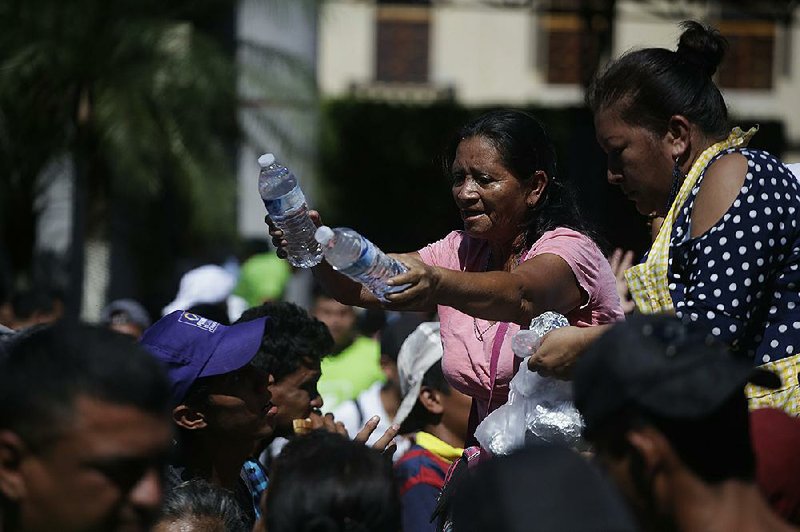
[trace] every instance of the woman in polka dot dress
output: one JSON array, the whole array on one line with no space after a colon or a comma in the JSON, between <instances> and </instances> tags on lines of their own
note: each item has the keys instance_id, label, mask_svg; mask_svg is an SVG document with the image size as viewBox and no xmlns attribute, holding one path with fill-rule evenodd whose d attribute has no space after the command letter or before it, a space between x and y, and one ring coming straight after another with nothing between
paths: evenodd
<instances>
[{"instance_id":1,"label":"woman in polka dot dress","mask_svg":"<svg viewBox=\"0 0 800 532\"><path fill-rule=\"evenodd\" d=\"M592 84L586 99L594 113L597 139L608 156L608 181L619 186L641 213L666 218L644 262L626 271L626 279L638 310L645 313L673 312L688 320L705 323L712 334L729 343L736 354L779 373L783 383L779 390L747 389L752 406L774 406L800 416L798 397L798 356L800 344L800 234L797 219L800 203L797 181L782 163L768 153L745 147L755 131L728 130L726 103L711 78L724 55L725 40L714 30L694 22L686 22L676 52L657 47L630 52L613 62ZM580 349L600 330L591 331L563 331L562 342L550 351Z\"/></svg>"},{"instance_id":2,"label":"woman in polka dot dress","mask_svg":"<svg viewBox=\"0 0 800 532\"><path fill-rule=\"evenodd\" d=\"M677 312L694 321L707 320L713 334L729 342L735 351L759 364L772 362L800 352L800 231L797 220L800 203L797 179L773 156L763 151L744 149L728 149L716 156L709 164L735 153L746 159L747 169L744 180L730 207L716 224L699 237L692 238L692 211L703 183L703 173L682 207L673 227L671 242L671 266L668 271L669 290Z\"/></svg>"}]
</instances>

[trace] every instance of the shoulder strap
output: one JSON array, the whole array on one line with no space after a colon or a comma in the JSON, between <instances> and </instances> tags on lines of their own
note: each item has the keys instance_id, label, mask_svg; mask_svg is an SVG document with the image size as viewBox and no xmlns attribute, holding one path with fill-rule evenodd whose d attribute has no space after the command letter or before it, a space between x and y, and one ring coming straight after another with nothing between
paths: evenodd
<instances>
[{"instance_id":1,"label":"shoulder strap","mask_svg":"<svg viewBox=\"0 0 800 532\"><path fill-rule=\"evenodd\" d=\"M492 408L493 394L496 382L498 364L502 345L504 341L509 325L507 322L503 322L498 325L493 342L490 363L490 386L489 395L486 413L492 413ZM479 448L479 444L474 435L476 428L482 420L479 415L477 399L473 398L470 411L468 423L467 437L465 443L465 447L472 447Z\"/></svg>"},{"instance_id":2,"label":"shoulder strap","mask_svg":"<svg viewBox=\"0 0 800 532\"><path fill-rule=\"evenodd\" d=\"M492 404L493 394L496 382L497 372L497 368L502 345L503 343L509 326L509 322L502 322L497 327L492 347L490 363L490 387L488 404L487 408L487 412L491 412L492 408Z\"/></svg>"},{"instance_id":3,"label":"shoulder strap","mask_svg":"<svg viewBox=\"0 0 800 532\"><path fill-rule=\"evenodd\" d=\"M364 420L364 412L361 404L358 397L353 399L352 400L354 405L356 409L358 417L358 420L355 427L362 427Z\"/></svg>"}]
</instances>

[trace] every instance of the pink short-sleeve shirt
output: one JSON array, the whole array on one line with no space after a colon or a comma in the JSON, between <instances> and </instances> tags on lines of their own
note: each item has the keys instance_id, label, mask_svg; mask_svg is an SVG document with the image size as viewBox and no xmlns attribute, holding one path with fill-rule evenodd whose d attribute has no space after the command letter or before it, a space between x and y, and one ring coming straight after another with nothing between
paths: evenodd
<instances>
[{"instance_id":1,"label":"pink short-sleeve shirt","mask_svg":"<svg viewBox=\"0 0 800 532\"><path fill-rule=\"evenodd\" d=\"M588 237L574 230L562 227L547 232L531 246L524 260L546 253L555 254L567 262L587 297L586 302L566 315L571 325L586 326L609 323L624 318L616 290L616 281L609 264L596 244ZM448 382L458 390L479 400L480 417L485 416L491 381L489 369L492 347L499 324L471 317L451 307L439 306L438 311L441 324L441 335L444 348L443 369ZM420 258L427 264L449 269L472 272L483 271L487 263L490 248L488 241L474 238L461 231L453 231L444 238L419 250ZM511 339L521 328L512 322L507 329L501 348L492 400L493 407L504 404L508 394L508 385L518 365L518 361L511 350Z\"/></svg>"}]
</instances>

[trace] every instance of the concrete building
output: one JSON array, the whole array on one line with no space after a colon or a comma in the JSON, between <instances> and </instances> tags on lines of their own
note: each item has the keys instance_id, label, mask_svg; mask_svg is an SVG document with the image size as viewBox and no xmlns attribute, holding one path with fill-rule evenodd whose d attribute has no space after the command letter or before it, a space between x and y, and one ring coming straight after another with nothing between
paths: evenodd
<instances>
[{"instance_id":1,"label":"concrete building","mask_svg":"<svg viewBox=\"0 0 800 532\"><path fill-rule=\"evenodd\" d=\"M759 9L716 1L600 0L437 0L389 3L378 0L327 0L321 4L318 25L317 73L320 92L325 97L339 97L351 94L382 99L423 100L452 97L466 105L516 105L531 104L562 106L581 104L584 84L595 65L634 47L661 46L674 49L680 30L677 23L688 18L711 22L729 39L731 47L716 79L723 90L733 116L744 119L782 121L789 146L784 158L800 161L800 9L777 1Z\"/></svg>"}]
</instances>

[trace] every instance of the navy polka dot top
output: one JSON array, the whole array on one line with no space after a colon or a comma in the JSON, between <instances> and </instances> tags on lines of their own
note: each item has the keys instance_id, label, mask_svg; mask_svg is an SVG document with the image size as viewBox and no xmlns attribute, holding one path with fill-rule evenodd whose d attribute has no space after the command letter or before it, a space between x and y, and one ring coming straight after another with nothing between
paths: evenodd
<instances>
[{"instance_id":1,"label":"navy polka dot top","mask_svg":"<svg viewBox=\"0 0 800 532\"><path fill-rule=\"evenodd\" d=\"M757 365L784 358L800 351L800 232L797 221L800 210L800 194L797 179L781 162L767 152L744 148L730 148L717 155L704 170L683 206L672 228L668 279L670 292L678 317L705 323L714 336L730 344L735 352L750 359ZM705 172L716 159L734 151L748 159L748 172L736 200L715 226L697 238L690 238L691 212Z\"/></svg>"}]
</instances>

